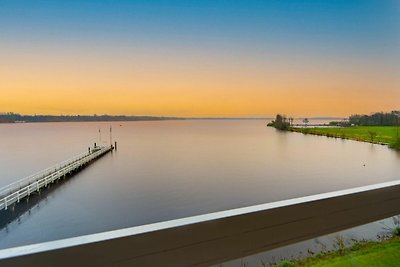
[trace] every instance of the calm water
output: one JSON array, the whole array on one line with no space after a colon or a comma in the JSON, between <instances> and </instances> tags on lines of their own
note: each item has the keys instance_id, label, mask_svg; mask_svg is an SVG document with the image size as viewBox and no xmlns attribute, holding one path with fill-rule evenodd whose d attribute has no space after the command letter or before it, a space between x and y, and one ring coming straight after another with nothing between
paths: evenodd
<instances>
[{"instance_id":1,"label":"calm water","mask_svg":"<svg viewBox=\"0 0 400 267\"><path fill-rule=\"evenodd\" d=\"M400 171L400 154L385 147L365 143L291 133L280 132L265 126L265 120L186 120L181 121L129 122L112 123L114 139L118 141L118 150L103 157L53 190L41 201L32 206L30 210L0 230L0 248L9 247L99 232L251 205L398 179ZM0 124L0 187L87 150L88 146L99 140L98 129L102 128L102 140L109 140L108 130L110 123L95 123Z\"/></svg>"}]
</instances>

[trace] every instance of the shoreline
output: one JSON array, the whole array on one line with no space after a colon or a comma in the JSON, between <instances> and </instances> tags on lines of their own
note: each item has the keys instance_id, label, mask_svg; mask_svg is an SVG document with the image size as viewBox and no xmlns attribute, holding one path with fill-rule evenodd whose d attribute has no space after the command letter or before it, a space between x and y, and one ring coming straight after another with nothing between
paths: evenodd
<instances>
[{"instance_id":1,"label":"shoreline","mask_svg":"<svg viewBox=\"0 0 400 267\"><path fill-rule=\"evenodd\" d=\"M315 129L319 129L317 130L326 129L326 128L319 127L313 128L306 128L294 127L287 130L291 132L301 133L306 135L308 134L318 136L325 136L325 137L338 139L349 140L355 141L368 143L372 144L383 145L389 146L391 144L387 142L373 141L362 138L359 138L355 136L342 135L327 133L322 133L314 131L312 130Z\"/></svg>"},{"instance_id":2,"label":"shoreline","mask_svg":"<svg viewBox=\"0 0 400 267\"><path fill-rule=\"evenodd\" d=\"M400 237L394 233L392 237L379 241L363 241L357 242L351 246L347 247L338 240L337 246L337 250L315 254L317 255L310 256L303 259L287 261L283 261L273 266L280 267L314 266L351 266L356 260L362 267L364 263L368 263L368 266L385 266L389 267L394 266L398 266L398 258L400 255Z\"/></svg>"},{"instance_id":3,"label":"shoreline","mask_svg":"<svg viewBox=\"0 0 400 267\"><path fill-rule=\"evenodd\" d=\"M400 228L396 227L396 233L394 230L391 238L380 241L357 242L353 245L349 247L344 247L338 246L336 250L325 253L321 253L301 259L288 261L283 261L273 266L282 267L311 266L346 266L356 259L360 262L366 262L372 266L382 266L383 261L385 266L397 266L396 257L400 256L400 239L399 234ZM394 126L353 126L349 127L340 127L336 128L320 127L313 128L303 127L289 127L284 131L321 136L338 139L356 141L386 146L398 151L400 150L399 128ZM272 124L267 126L274 127Z\"/></svg>"},{"instance_id":4,"label":"shoreline","mask_svg":"<svg viewBox=\"0 0 400 267\"><path fill-rule=\"evenodd\" d=\"M307 135L324 136L328 138L332 138L345 140L349 140L368 143L372 144L383 145L396 150L400 150L400 140L397 132L398 128L395 126L353 126L349 127L317 127L313 128L303 127L291 127L284 131L300 133Z\"/></svg>"}]
</instances>

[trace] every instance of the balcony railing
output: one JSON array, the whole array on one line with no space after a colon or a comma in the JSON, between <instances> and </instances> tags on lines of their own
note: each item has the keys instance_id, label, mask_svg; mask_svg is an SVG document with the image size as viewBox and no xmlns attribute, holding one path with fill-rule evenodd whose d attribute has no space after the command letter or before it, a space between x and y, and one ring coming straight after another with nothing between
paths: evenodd
<instances>
[{"instance_id":1,"label":"balcony railing","mask_svg":"<svg viewBox=\"0 0 400 267\"><path fill-rule=\"evenodd\" d=\"M400 214L400 180L384 183L264 204L168 221L135 227L26 246L0 250L0 266L168 266L207 266L250 255L297 242Z\"/></svg>"}]
</instances>

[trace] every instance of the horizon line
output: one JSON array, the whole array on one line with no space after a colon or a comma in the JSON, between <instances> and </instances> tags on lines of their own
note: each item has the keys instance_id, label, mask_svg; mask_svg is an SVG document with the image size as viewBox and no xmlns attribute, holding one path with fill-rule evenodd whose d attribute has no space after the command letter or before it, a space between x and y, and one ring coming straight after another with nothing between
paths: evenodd
<instances>
[{"instance_id":1,"label":"horizon line","mask_svg":"<svg viewBox=\"0 0 400 267\"><path fill-rule=\"evenodd\" d=\"M41 116L46 117L106 117L104 116L111 117L143 117L154 118L177 119L274 119L276 116L246 116L242 117L216 116L193 117L181 116L156 115L136 115L118 114L114 115L110 114L95 114L97 113L91 114L57 114L59 115L53 114L24 114L12 112L0 112L0 116L12 115L37 117ZM347 117L339 116L311 116L313 117L305 116L293 116L294 119L301 119L305 118L312 119L342 119Z\"/></svg>"}]
</instances>

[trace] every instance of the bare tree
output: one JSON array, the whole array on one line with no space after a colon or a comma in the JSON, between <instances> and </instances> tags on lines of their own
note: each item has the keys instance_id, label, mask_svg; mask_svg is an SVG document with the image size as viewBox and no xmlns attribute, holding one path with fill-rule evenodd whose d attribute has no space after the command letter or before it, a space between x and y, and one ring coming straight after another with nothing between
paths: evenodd
<instances>
[{"instance_id":1,"label":"bare tree","mask_svg":"<svg viewBox=\"0 0 400 267\"><path fill-rule=\"evenodd\" d=\"M290 126L294 125L293 124L294 119L295 118L291 117L289 119Z\"/></svg>"},{"instance_id":2,"label":"bare tree","mask_svg":"<svg viewBox=\"0 0 400 267\"><path fill-rule=\"evenodd\" d=\"M304 118L303 121L303 122L305 126L306 128L308 123L309 123L309 119L308 118Z\"/></svg>"}]
</instances>

